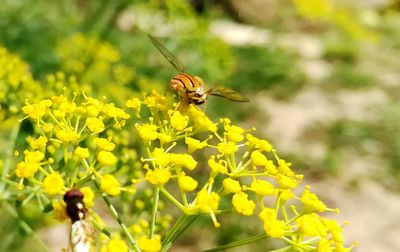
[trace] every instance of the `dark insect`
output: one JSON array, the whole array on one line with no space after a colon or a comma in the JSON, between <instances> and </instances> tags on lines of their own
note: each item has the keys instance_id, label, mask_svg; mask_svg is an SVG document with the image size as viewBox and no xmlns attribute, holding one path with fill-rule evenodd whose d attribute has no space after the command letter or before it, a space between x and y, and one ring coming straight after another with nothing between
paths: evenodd
<instances>
[{"instance_id":1,"label":"dark insect","mask_svg":"<svg viewBox=\"0 0 400 252\"><path fill-rule=\"evenodd\" d=\"M72 189L64 194L63 200L66 204L66 212L71 221L68 251L77 252L89 252L90 250L93 230L91 224L85 220L87 213L87 209L84 204L83 200L84 196L82 192L76 189Z\"/></svg>"}]
</instances>

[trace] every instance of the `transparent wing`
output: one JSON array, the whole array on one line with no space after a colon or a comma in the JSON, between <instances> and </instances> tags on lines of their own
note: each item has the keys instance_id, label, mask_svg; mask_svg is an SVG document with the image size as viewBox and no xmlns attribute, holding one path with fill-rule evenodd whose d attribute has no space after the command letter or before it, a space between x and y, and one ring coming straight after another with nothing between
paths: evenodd
<instances>
[{"instance_id":1,"label":"transparent wing","mask_svg":"<svg viewBox=\"0 0 400 252\"><path fill-rule=\"evenodd\" d=\"M249 100L237 92L229 88L221 86L210 89L206 93L209 95L217 96L225 98L233 101L240 102L248 102Z\"/></svg>"},{"instance_id":2,"label":"transparent wing","mask_svg":"<svg viewBox=\"0 0 400 252\"><path fill-rule=\"evenodd\" d=\"M184 72L184 67L183 65L176 56L171 53L158 39L148 34L148 35L152 42L161 53L171 64L174 68L178 70L178 72Z\"/></svg>"},{"instance_id":3,"label":"transparent wing","mask_svg":"<svg viewBox=\"0 0 400 252\"><path fill-rule=\"evenodd\" d=\"M89 252L91 247L92 237L93 230L91 224L84 220L81 220L74 222L71 227L70 239L70 243L72 247L72 251L75 252Z\"/></svg>"}]
</instances>

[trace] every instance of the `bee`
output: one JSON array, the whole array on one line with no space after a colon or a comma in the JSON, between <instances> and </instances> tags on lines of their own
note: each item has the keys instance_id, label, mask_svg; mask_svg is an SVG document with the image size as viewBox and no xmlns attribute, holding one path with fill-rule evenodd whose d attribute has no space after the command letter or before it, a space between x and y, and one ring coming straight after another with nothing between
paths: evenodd
<instances>
[{"instance_id":1,"label":"bee","mask_svg":"<svg viewBox=\"0 0 400 252\"><path fill-rule=\"evenodd\" d=\"M93 229L90 223L85 220L88 211L84 204L83 200L84 196L82 192L76 189L71 189L65 193L63 199L66 204L66 212L71 221L70 233L69 238L69 251L76 252L89 252L90 250L92 239Z\"/></svg>"},{"instance_id":2,"label":"bee","mask_svg":"<svg viewBox=\"0 0 400 252\"><path fill-rule=\"evenodd\" d=\"M205 90L205 86L203 81L200 77L191 75L185 72L183 65L178 58L173 55L158 39L150 35L148 35L152 42L155 46L160 52L171 64L179 73L179 74L172 78L169 83L169 87L173 90L176 91L184 104L191 104L200 105L204 103L209 95L214 96L225 98L232 101L239 102L248 102L249 100L237 92L229 88L222 86L217 87Z\"/></svg>"}]
</instances>

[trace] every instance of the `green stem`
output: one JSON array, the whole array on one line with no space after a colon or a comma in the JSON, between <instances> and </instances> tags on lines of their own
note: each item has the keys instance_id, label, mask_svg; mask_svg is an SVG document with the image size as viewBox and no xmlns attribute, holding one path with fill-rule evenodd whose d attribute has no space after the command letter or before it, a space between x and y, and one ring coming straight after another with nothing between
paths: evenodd
<instances>
[{"instance_id":1,"label":"green stem","mask_svg":"<svg viewBox=\"0 0 400 252\"><path fill-rule=\"evenodd\" d=\"M197 219L198 215L188 215L184 214L180 216L180 217L174 225L170 230L162 242L162 247L161 252L163 252L168 251L174 241L178 239L182 233L184 233L196 219Z\"/></svg>"},{"instance_id":2,"label":"green stem","mask_svg":"<svg viewBox=\"0 0 400 252\"><path fill-rule=\"evenodd\" d=\"M125 224L123 223L121 218L120 216L113 205L112 204L108 197L102 193L101 194L101 189L99 184L96 179L94 175L92 175L91 178L91 180L100 193L104 201L111 212L113 217L117 221L121 228L123 233L125 234L128 239L134 250L138 252L141 251L136 242L133 238Z\"/></svg>"},{"instance_id":3,"label":"green stem","mask_svg":"<svg viewBox=\"0 0 400 252\"><path fill-rule=\"evenodd\" d=\"M157 185L154 189L153 199L152 208L150 228L149 235L151 240L153 238L155 230L156 218L158 206L159 201L159 197L160 187L158 186Z\"/></svg>"},{"instance_id":4,"label":"green stem","mask_svg":"<svg viewBox=\"0 0 400 252\"><path fill-rule=\"evenodd\" d=\"M10 134L10 138L9 142L10 144L8 148L8 150L6 154L6 158L4 164L4 168L2 173L1 176L3 179L7 178L8 173L10 169L12 161L13 153L16 143L19 131L20 131L20 123L19 123L13 127ZM0 183L0 192L4 192L6 185L5 183Z\"/></svg>"},{"instance_id":5,"label":"green stem","mask_svg":"<svg viewBox=\"0 0 400 252\"><path fill-rule=\"evenodd\" d=\"M177 206L180 210L185 211L185 209L186 209L184 205L183 205L177 200L163 187L160 188L161 193L162 193L172 202Z\"/></svg>"},{"instance_id":6,"label":"green stem","mask_svg":"<svg viewBox=\"0 0 400 252\"><path fill-rule=\"evenodd\" d=\"M202 252L209 252L222 251L224 250L233 248L249 244L262 239L266 238L268 236L264 233L262 233L242 240L233 242L231 243L216 247L211 249L205 250Z\"/></svg>"}]
</instances>

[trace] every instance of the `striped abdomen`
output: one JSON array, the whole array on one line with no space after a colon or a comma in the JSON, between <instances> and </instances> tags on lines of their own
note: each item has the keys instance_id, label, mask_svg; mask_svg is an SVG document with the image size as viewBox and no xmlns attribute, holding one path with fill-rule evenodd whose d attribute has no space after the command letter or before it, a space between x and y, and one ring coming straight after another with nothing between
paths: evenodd
<instances>
[{"instance_id":1,"label":"striped abdomen","mask_svg":"<svg viewBox=\"0 0 400 252\"><path fill-rule=\"evenodd\" d=\"M170 80L169 84L170 88L177 91L182 90L196 90L198 86L199 87L203 85L202 81L199 77L190 75L185 73L180 73Z\"/></svg>"}]
</instances>

